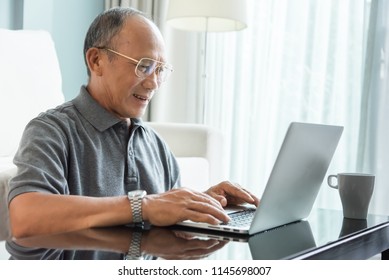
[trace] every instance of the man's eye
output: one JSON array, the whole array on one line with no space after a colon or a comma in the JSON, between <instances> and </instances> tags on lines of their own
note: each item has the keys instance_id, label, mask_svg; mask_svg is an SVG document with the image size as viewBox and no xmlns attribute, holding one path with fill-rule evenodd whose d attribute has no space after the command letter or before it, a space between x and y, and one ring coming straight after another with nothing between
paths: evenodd
<instances>
[{"instance_id":1,"label":"man's eye","mask_svg":"<svg viewBox=\"0 0 389 280\"><path fill-rule=\"evenodd\" d=\"M141 71L144 71L142 72L147 74L149 75L153 73L158 67L156 67L156 64L151 64L153 65L143 66L144 67L141 69L145 69Z\"/></svg>"},{"instance_id":2,"label":"man's eye","mask_svg":"<svg viewBox=\"0 0 389 280\"><path fill-rule=\"evenodd\" d=\"M148 74L151 70L151 66L143 65L138 65L138 71L139 71L146 74L147 72Z\"/></svg>"},{"instance_id":3,"label":"man's eye","mask_svg":"<svg viewBox=\"0 0 389 280\"><path fill-rule=\"evenodd\" d=\"M166 72L167 68L163 66L160 66L156 68L155 72L157 72L157 74L161 74L165 72Z\"/></svg>"}]
</instances>

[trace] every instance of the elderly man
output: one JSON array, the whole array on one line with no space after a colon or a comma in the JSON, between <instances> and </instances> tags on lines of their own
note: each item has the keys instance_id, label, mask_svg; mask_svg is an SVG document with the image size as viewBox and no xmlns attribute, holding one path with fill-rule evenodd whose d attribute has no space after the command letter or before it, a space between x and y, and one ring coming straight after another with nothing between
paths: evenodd
<instances>
[{"instance_id":1,"label":"elderly man","mask_svg":"<svg viewBox=\"0 0 389 280\"><path fill-rule=\"evenodd\" d=\"M247 191L229 182L223 182L202 193L179 187L179 171L176 161L164 142L147 126L140 119L155 92L172 70L166 62L163 38L154 23L141 13L133 9L113 8L99 15L92 23L85 38L84 55L89 77L87 85L81 87L80 93L74 100L41 114L27 125L14 161L18 168L18 174L10 181L9 205L12 234L16 237L70 231L94 227L101 227L146 221L159 226L171 225L187 219L214 224L229 221L222 206L246 202L258 205L258 199Z\"/></svg>"}]
</instances>

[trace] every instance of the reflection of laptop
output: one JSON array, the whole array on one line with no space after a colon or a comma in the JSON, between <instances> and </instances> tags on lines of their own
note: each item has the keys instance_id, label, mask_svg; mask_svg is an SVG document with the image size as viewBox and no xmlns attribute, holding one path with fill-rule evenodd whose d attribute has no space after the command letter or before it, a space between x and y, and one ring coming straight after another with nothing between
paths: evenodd
<instances>
[{"instance_id":1,"label":"reflection of laptop","mask_svg":"<svg viewBox=\"0 0 389 280\"><path fill-rule=\"evenodd\" d=\"M263 232L251 236L247 235L227 233L223 232L195 229L188 231L188 227L175 227L175 230L183 231L194 238L207 240L212 239L224 241L247 242L248 244L252 259L257 260L273 260L289 258L295 255L300 254L305 251L316 247L316 243L310 227L309 222L304 220L285 225Z\"/></svg>"},{"instance_id":2,"label":"reflection of laptop","mask_svg":"<svg viewBox=\"0 0 389 280\"><path fill-rule=\"evenodd\" d=\"M298 221L300 222L293 223L251 236L249 239L249 244L251 253L253 260L270 260L283 259L302 252L309 249L317 247L308 221Z\"/></svg>"},{"instance_id":3,"label":"reflection of laptop","mask_svg":"<svg viewBox=\"0 0 389 280\"><path fill-rule=\"evenodd\" d=\"M326 125L302 123L291 123L288 129L259 204L258 209L252 209L248 215L253 217L245 226L236 226L228 224L213 225L204 223L197 223L190 221L184 221L178 225L244 234L253 234L303 219L308 216L312 208L342 133L344 127Z\"/></svg>"}]
</instances>

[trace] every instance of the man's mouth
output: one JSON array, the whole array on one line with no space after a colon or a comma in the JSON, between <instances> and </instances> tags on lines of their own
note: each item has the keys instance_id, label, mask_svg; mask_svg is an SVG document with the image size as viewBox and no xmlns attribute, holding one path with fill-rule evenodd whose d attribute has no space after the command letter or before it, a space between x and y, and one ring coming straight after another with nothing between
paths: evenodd
<instances>
[{"instance_id":1,"label":"man's mouth","mask_svg":"<svg viewBox=\"0 0 389 280\"><path fill-rule=\"evenodd\" d=\"M143 101L149 101L149 98L145 97L135 94L133 94L134 97Z\"/></svg>"}]
</instances>

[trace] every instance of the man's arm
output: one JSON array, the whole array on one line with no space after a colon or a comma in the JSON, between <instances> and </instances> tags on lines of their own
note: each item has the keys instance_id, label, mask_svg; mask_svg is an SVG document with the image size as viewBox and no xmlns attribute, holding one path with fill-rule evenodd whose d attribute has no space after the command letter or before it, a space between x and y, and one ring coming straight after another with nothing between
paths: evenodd
<instances>
[{"instance_id":1,"label":"man's arm","mask_svg":"<svg viewBox=\"0 0 389 280\"><path fill-rule=\"evenodd\" d=\"M131 206L126 196L100 198L70 195L64 195L48 194L36 192L29 192L17 196L9 203L9 211L12 235L17 238L35 235L65 232L94 227L107 226L130 223L132 221L131 210Z\"/></svg>"},{"instance_id":2,"label":"man's arm","mask_svg":"<svg viewBox=\"0 0 389 280\"><path fill-rule=\"evenodd\" d=\"M132 244L134 230L127 227L111 227L109 228L89 229L65 233L16 239L12 242L18 245L24 247L21 251L15 248L16 252L10 254L19 256L25 251L29 253L28 248L62 249L69 250L95 250L122 253L126 254ZM141 245L140 250L142 255L149 255L166 259L198 259L203 258L216 251L228 243L227 241L213 240L214 239L205 240L199 239L194 235L185 231L179 232L160 227L151 227L150 229L141 231Z\"/></svg>"},{"instance_id":3,"label":"man's arm","mask_svg":"<svg viewBox=\"0 0 389 280\"><path fill-rule=\"evenodd\" d=\"M49 234L79 230L88 228L121 225L132 222L131 205L126 196L112 197L99 197L101 198L70 195L47 194L36 192L32 192L19 195L12 199L9 206L10 219L12 235L17 238L45 234ZM206 194L181 188L169 191L165 193L145 196L142 203L142 211L143 219L155 225L166 226L188 219L195 221L216 224L222 221L228 221L228 217L224 212L219 202Z\"/></svg>"}]
</instances>

